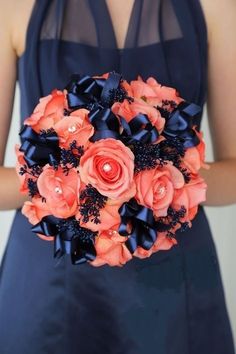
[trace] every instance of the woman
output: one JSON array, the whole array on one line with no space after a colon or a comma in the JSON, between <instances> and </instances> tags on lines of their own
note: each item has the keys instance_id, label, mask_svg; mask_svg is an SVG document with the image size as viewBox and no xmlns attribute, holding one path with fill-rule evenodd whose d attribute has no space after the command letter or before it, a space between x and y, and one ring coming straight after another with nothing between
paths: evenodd
<instances>
[{"instance_id":1,"label":"woman","mask_svg":"<svg viewBox=\"0 0 236 354\"><path fill-rule=\"evenodd\" d=\"M19 211L25 199L18 192L18 180L14 169L0 167L0 209L18 208L1 268L0 307L0 348L2 354L41 354L45 353L70 354L95 354L99 353L124 354L196 354L234 354L233 344L216 251L204 210L201 206L192 228L183 235L177 235L178 245L169 251L160 251L145 260L134 259L121 268L103 267L95 268L88 265L72 266L68 257L56 263L52 256L52 244L45 242L31 234L29 224ZM40 96L46 96L54 87L63 88L72 72L92 75L113 70L120 72L129 80L141 75L145 79L149 76L155 76L160 83L175 87L185 99L203 105L207 97L208 108L216 161L212 163L210 171L201 171L209 184L206 205L224 205L236 202L236 146L234 140L236 129L234 109L236 73L234 60L236 56L236 4L234 0L214 0L135 0L25 0L19 1L9 0L1 3L0 19L2 28L0 52L1 56L0 79L2 83L1 97L0 151L2 164L7 139L16 79L19 81L21 92L21 116L22 120L31 113Z\"/></svg>"}]
</instances>

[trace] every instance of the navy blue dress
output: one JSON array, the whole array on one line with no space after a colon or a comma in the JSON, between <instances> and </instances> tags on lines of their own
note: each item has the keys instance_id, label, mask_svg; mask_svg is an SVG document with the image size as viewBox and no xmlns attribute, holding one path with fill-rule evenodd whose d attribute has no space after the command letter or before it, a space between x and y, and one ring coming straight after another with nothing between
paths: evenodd
<instances>
[{"instance_id":1,"label":"navy blue dress","mask_svg":"<svg viewBox=\"0 0 236 354\"><path fill-rule=\"evenodd\" d=\"M192 228L184 234L177 234L178 245L167 251L159 251L146 260L134 259L121 268L106 266L95 268L87 264L72 266L68 256L57 261L53 259L53 243L43 241L30 231L30 225L19 209L16 213L0 272L0 354L7 354L218 354L234 354L232 335L225 300L218 260L214 243L204 209L200 207ZM124 48L118 49L110 15L105 0L36 0L28 27L25 53L18 60L18 77L21 93L21 120L30 115L39 98L50 93L53 88L62 89L72 72L92 75L114 70L123 74L128 80L136 78L139 73L144 79L152 75L162 84L174 86L186 100L203 105L206 97L207 37L206 24L199 0L136 0L133 7Z\"/></svg>"}]
</instances>

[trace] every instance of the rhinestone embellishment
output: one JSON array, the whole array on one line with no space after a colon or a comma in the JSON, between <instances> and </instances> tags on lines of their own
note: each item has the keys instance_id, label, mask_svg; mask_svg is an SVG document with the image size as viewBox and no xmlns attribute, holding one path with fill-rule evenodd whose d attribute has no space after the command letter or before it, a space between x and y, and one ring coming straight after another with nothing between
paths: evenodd
<instances>
[{"instance_id":1,"label":"rhinestone embellishment","mask_svg":"<svg viewBox=\"0 0 236 354\"><path fill-rule=\"evenodd\" d=\"M68 129L68 130L70 133L74 133L76 130L76 126L72 125L74 126L70 126Z\"/></svg>"},{"instance_id":2,"label":"rhinestone embellishment","mask_svg":"<svg viewBox=\"0 0 236 354\"><path fill-rule=\"evenodd\" d=\"M110 164L109 163L105 163L103 166L104 173L105 172L110 172L112 168Z\"/></svg>"},{"instance_id":3,"label":"rhinestone embellishment","mask_svg":"<svg viewBox=\"0 0 236 354\"><path fill-rule=\"evenodd\" d=\"M158 194L162 196L163 196L166 190L167 189L163 186L158 189Z\"/></svg>"},{"instance_id":4,"label":"rhinestone embellishment","mask_svg":"<svg viewBox=\"0 0 236 354\"><path fill-rule=\"evenodd\" d=\"M62 189L58 187L57 187L53 190L58 194L62 194Z\"/></svg>"}]
</instances>

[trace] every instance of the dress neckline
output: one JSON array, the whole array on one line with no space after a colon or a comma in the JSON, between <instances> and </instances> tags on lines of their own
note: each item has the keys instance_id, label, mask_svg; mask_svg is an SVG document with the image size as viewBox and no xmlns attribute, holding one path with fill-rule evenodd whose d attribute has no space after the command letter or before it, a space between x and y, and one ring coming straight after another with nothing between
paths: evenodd
<instances>
[{"instance_id":1,"label":"dress neckline","mask_svg":"<svg viewBox=\"0 0 236 354\"><path fill-rule=\"evenodd\" d=\"M123 45L123 47L119 47L116 35L116 33L112 19L108 4L107 5L107 0L102 0L104 3L105 14L107 19L108 25L111 30L111 34L113 38L113 40L117 49L122 50L126 47L127 41L131 28L131 26L133 22L135 12L135 8L136 8L139 1L133 1L132 8L130 13L130 17L129 17L127 29L124 40Z\"/></svg>"},{"instance_id":2,"label":"dress neckline","mask_svg":"<svg viewBox=\"0 0 236 354\"><path fill-rule=\"evenodd\" d=\"M118 52L121 52L125 49L130 47L130 42L132 47L136 45L137 39L138 27L138 23L140 23L140 19L143 2L143 0L134 0L129 18L127 30L125 36L124 42L124 46L120 48L118 45L114 27L108 5L106 0L90 0L88 1L92 15L93 15L98 37L98 46L102 46L105 42L109 48L117 49Z\"/></svg>"}]
</instances>

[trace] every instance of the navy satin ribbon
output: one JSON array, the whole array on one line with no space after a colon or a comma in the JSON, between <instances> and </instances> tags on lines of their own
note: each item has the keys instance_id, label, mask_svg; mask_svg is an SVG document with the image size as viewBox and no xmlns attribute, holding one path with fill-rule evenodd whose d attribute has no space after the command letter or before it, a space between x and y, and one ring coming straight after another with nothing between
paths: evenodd
<instances>
[{"instance_id":1,"label":"navy satin ribbon","mask_svg":"<svg viewBox=\"0 0 236 354\"><path fill-rule=\"evenodd\" d=\"M112 101L111 103L110 95L112 91L118 89L121 81L121 75L111 71L107 79L103 78L96 79L89 76L80 77L78 74L72 75L72 78L69 84L65 87L68 92L67 96L69 108L71 109L86 108L90 110L89 117L91 123L95 129L95 134L90 139L90 141L94 142L101 139L110 138L119 139L119 130L120 124L118 118L113 113L110 108Z\"/></svg>"},{"instance_id":2,"label":"navy satin ribbon","mask_svg":"<svg viewBox=\"0 0 236 354\"><path fill-rule=\"evenodd\" d=\"M19 134L21 138L22 144L20 148L20 151L24 152L24 158L27 164L30 168L35 165L43 166L48 163L51 165L55 165L57 162L60 156L59 140L57 135L54 131L40 134L36 133L30 126L24 125L20 133Z\"/></svg>"},{"instance_id":3,"label":"navy satin ribbon","mask_svg":"<svg viewBox=\"0 0 236 354\"><path fill-rule=\"evenodd\" d=\"M119 87L121 79L121 75L114 72L110 72L107 79L103 78L93 78L89 76L85 76L81 77L77 74L72 75L71 80L65 88L68 91L67 96L69 108L73 109L84 108L91 109L95 104L100 103L104 107L110 107L110 91Z\"/></svg>"},{"instance_id":4,"label":"navy satin ribbon","mask_svg":"<svg viewBox=\"0 0 236 354\"><path fill-rule=\"evenodd\" d=\"M67 96L68 104L69 108L74 109L84 108L88 108L91 104L97 102L101 95L102 90L106 80L102 78L100 79L95 79L89 76L85 76L81 77L78 73L71 76L71 80L65 88L68 92Z\"/></svg>"},{"instance_id":5,"label":"navy satin ribbon","mask_svg":"<svg viewBox=\"0 0 236 354\"><path fill-rule=\"evenodd\" d=\"M94 127L95 131L94 135L90 138L90 141L94 142L101 139L111 138L118 139L120 138L120 135L119 130L120 124L118 119L111 110L110 108L104 108L98 105L98 106L93 108L89 114L89 119L91 123Z\"/></svg>"},{"instance_id":6,"label":"navy satin ribbon","mask_svg":"<svg viewBox=\"0 0 236 354\"><path fill-rule=\"evenodd\" d=\"M153 126L147 116L147 115L141 113L137 115L128 123L126 121L123 117L120 117L121 124L124 130L123 131L122 136L125 140L126 144L131 144L138 141L147 144L156 142L159 136L158 130Z\"/></svg>"},{"instance_id":7,"label":"navy satin ribbon","mask_svg":"<svg viewBox=\"0 0 236 354\"><path fill-rule=\"evenodd\" d=\"M121 81L122 76L119 74L115 72L110 72L108 77L102 90L101 95L101 101L105 107L110 107L113 103L113 101L111 101L110 96L111 92L115 91L119 88Z\"/></svg>"},{"instance_id":8,"label":"navy satin ribbon","mask_svg":"<svg viewBox=\"0 0 236 354\"><path fill-rule=\"evenodd\" d=\"M129 237L125 243L130 252L134 253L137 247L139 246L147 250L151 248L156 240L157 236L157 232L156 223L153 214L152 210L143 206L139 205L133 197L129 202L125 203L120 207L119 211L121 219L121 223L118 231L120 235ZM130 234L127 229L129 225L132 228Z\"/></svg>"},{"instance_id":9,"label":"navy satin ribbon","mask_svg":"<svg viewBox=\"0 0 236 354\"><path fill-rule=\"evenodd\" d=\"M96 251L94 245L94 239L95 233L91 232L87 229L78 226L75 231L75 228L70 227L70 222L77 222L74 218L66 219L61 219L50 215L44 217L38 224L34 225L31 229L34 233L38 233L47 236L54 236L54 257L59 258L66 254L71 254L71 259L73 264L79 264L94 260L96 257ZM83 231L91 233L91 237L85 240L83 237Z\"/></svg>"},{"instance_id":10,"label":"navy satin ribbon","mask_svg":"<svg viewBox=\"0 0 236 354\"><path fill-rule=\"evenodd\" d=\"M114 115L110 108L94 108L89 114L89 118L91 123L95 128L96 132L90 139L90 141L94 142L101 139L111 138L123 140L126 145L134 144L133 143L138 141L144 143L152 143L157 141L159 134L157 130L150 122L148 118L145 114L139 114L132 119L129 123L121 116L119 121L116 115ZM121 126L124 132L120 133L120 128Z\"/></svg>"},{"instance_id":11,"label":"navy satin ribbon","mask_svg":"<svg viewBox=\"0 0 236 354\"><path fill-rule=\"evenodd\" d=\"M90 139L90 141L94 142L101 139L111 138L125 140L125 144L131 144L136 141L139 141L143 143L154 143L158 138L159 134L157 130L150 122L146 114L139 114L128 123L121 116L119 121L118 117L111 111L110 107L113 102L110 97L111 93L116 91L119 88L121 80L121 75L111 71L107 79L97 79L87 76L81 77L77 74L73 75L71 81L66 87L67 91L68 104L71 109L75 109L84 107L90 110L89 117L91 123L95 129L95 134ZM120 125L123 129L123 133L120 135Z\"/></svg>"},{"instance_id":12,"label":"navy satin ribbon","mask_svg":"<svg viewBox=\"0 0 236 354\"><path fill-rule=\"evenodd\" d=\"M193 120L201 111L201 107L195 104L184 101L180 103L176 109L166 118L166 122L165 127L163 134L164 135L171 138L176 137L183 139L183 143L185 148L189 148L198 145L200 141L193 129Z\"/></svg>"}]
</instances>

